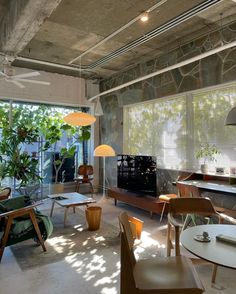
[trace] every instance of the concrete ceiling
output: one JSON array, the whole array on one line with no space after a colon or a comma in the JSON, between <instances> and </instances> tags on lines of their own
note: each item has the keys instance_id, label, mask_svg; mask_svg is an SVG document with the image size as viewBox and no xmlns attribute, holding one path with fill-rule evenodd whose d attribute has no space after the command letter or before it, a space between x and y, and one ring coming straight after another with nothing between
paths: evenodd
<instances>
[{"instance_id":1,"label":"concrete ceiling","mask_svg":"<svg viewBox=\"0 0 236 294\"><path fill-rule=\"evenodd\" d=\"M225 0L171 29L115 58L95 67L94 63L133 41L197 5L206 1L200 0L168 0L149 14L149 21L145 23L137 21L109 40L70 64L71 61L120 28L149 8L161 0L101 0L97 1L79 0L18 0L24 4L16 8L15 0L0 0L0 29L1 35L6 35L5 31L7 26L7 37L1 41L0 52L12 54L30 59L35 59L65 65L85 68L82 72L52 66L48 64L39 64L25 60L16 59L12 65L43 70L92 78L106 78L135 64L145 59L150 59L154 57L168 49L175 47L201 35L205 32L219 28L223 24L236 20L236 3L232 0ZM12 23L11 16L14 11L15 22Z\"/></svg>"}]
</instances>

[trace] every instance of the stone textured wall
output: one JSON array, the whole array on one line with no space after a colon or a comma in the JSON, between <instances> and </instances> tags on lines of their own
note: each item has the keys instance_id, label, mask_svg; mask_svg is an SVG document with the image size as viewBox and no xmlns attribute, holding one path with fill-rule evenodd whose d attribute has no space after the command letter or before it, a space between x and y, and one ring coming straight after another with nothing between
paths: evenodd
<instances>
[{"instance_id":1,"label":"stone textured wall","mask_svg":"<svg viewBox=\"0 0 236 294\"><path fill-rule=\"evenodd\" d=\"M198 61L182 67L154 77L115 92L101 98L104 115L101 119L100 131L101 135L101 143L109 144L114 148L117 153L122 153L123 149L123 106L129 104L145 101L192 90L198 89L223 83L236 80L236 48L232 48ZM219 46L223 43L227 43L236 40L236 21L218 31L209 33L187 44L183 45L152 60L138 64L126 71L102 82L100 91L104 91L129 81L190 58L205 52ZM106 170L108 177L109 185L116 185L116 158L110 158ZM163 182L162 185L164 187L169 184Z\"/></svg>"}]
</instances>

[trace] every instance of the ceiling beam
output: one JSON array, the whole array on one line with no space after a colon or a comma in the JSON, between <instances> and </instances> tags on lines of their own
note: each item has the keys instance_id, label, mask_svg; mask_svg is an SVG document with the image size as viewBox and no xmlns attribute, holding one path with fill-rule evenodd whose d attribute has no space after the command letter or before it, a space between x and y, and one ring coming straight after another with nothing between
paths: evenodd
<instances>
[{"instance_id":1,"label":"ceiling beam","mask_svg":"<svg viewBox=\"0 0 236 294\"><path fill-rule=\"evenodd\" d=\"M1 23L0 30L0 49L7 54L16 54L20 52L29 42L35 35L38 31L40 27L45 20L53 11L59 4L62 0L10 0L8 4L8 10Z\"/></svg>"}]
</instances>

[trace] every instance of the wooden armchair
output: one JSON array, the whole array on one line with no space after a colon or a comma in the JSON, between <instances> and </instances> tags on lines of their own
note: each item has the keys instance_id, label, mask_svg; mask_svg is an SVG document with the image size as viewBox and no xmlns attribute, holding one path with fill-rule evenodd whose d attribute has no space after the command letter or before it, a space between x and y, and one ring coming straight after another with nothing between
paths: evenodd
<instances>
[{"instance_id":1,"label":"wooden armchair","mask_svg":"<svg viewBox=\"0 0 236 294\"><path fill-rule=\"evenodd\" d=\"M193 294L198 293L203 293L204 289L191 262L186 257L152 258L140 260L136 260L133 249L134 244L134 240L128 216L126 212L120 214L119 219L121 230L121 268L120 291L121 294L151 293L168 294L185 294L189 293Z\"/></svg>"},{"instance_id":2,"label":"wooden armchair","mask_svg":"<svg viewBox=\"0 0 236 294\"><path fill-rule=\"evenodd\" d=\"M11 194L11 188L10 187L6 187L1 190L0 191L0 201L3 200L7 199Z\"/></svg>"},{"instance_id":3,"label":"wooden armchair","mask_svg":"<svg viewBox=\"0 0 236 294\"><path fill-rule=\"evenodd\" d=\"M39 242L43 249L43 251L46 251L46 248L44 244L44 240L51 234L52 230L52 224L50 220L47 216L42 215L40 212L35 210L36 204L30 204L28 196L22 196L0 201L0 262L5 248L6 247L22 241L32 238L36 239Z\"/></svg>"}]
</instances>

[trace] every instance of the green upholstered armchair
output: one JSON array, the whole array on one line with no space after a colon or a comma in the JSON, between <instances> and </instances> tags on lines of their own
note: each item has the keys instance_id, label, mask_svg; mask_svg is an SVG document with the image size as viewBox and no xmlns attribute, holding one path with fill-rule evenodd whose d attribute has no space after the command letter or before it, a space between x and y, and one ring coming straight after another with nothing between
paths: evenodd
<instances>
[{"instance_id":1,"label":"green upholstered armchair","mask_svg":"<svg viewBox=\"0 0 236 294\"><path fill-rule=\"evenodd\" d=\"M36 208L37 204L33 204L28 196L18 196L20 197L9 198L0 202L0 262L2 257L5 247L32 238L40 243L40 244L45 252L46 248L44 242L50 235L52 233L53 227L52 223L49 217L41 214Z\"/></svg>"}]
</instances>

